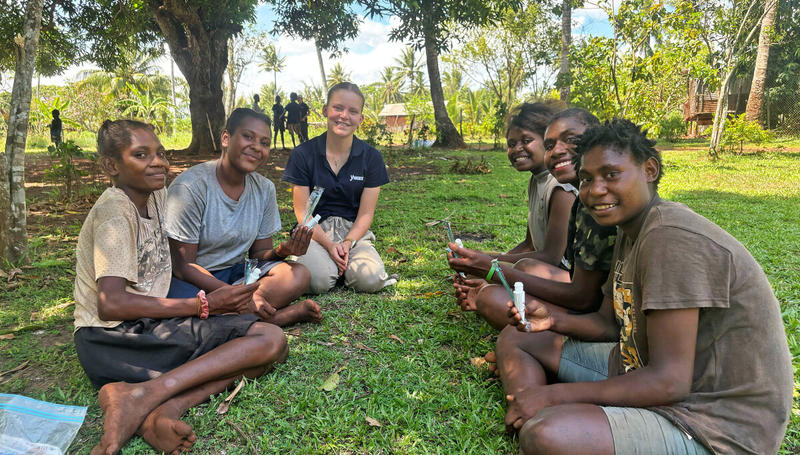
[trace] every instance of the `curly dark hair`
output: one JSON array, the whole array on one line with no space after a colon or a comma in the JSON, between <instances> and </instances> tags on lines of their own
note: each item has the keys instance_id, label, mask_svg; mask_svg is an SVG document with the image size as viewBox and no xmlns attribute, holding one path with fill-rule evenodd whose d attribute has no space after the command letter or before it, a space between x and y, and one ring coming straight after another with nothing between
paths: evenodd
<instances>
[{"instance_id":1,"label":"curly dark hair","mask_svg":"<svg viewBox=\"0 0 800 455\"><path fill-rule=\"evenodd\" d=\"M579 121L588 127L591 127L599 124L600 122L596 116L586 109L580 108L569 108L554 114L550 122L554 122L557 120L565 118L573 118Z\"/></svg>"},{"instance_id":2,"label":"curly dark hair","mask_svg":"<svg viewBox=\"0 0 800 455\"><path fill-rule=\"evenodd\" d=\"M140 121L129 119L121 119L119 120L105 120L102 124L97 134L97 151L99 155L115 159L119 159L122 151L131 145L131 131L141 129L149 130L155 134L153 125Z\"/></svg>"},{"instance_id":3,"label":"curly dark hair","mask_svg":"<svg viewBox=\"0 0 800 455\"><path fill-rule=\"evenodd\" d=\"M511 129L515 127L535 133L543 137L546 129L552 118L554 113L553 109L549 106L543 103L526 103L519 105L512 109L507 122L506 133L506 137Z\"/></svg>"},{"instance_id":4,"label":"curly dark hair","mask_svg":"<svg viewBox=\"0 0 800 455\"><path fill-rule=\"evenodd\" d=\"M580 168L582 156L590 150L598 146L611 147L620 152L629 152L638 164L642 164L650 158L654 158L658 164L658 174L654 182L656 189L663 174L663 168L661 154L655 147L656 141L647 137L647 130L626 119L615 118L602 124L588 128L581 136L576 148L577 155L572 159L577 172Z\"/></svg>"}]
</instances>

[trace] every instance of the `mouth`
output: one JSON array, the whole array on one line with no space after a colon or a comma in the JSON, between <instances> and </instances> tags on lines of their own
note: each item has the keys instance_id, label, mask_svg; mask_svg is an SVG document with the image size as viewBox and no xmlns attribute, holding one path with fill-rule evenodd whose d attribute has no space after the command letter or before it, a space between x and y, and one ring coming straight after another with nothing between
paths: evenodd
<instances>
[{"instance_id":1,"label":"mouth","mask_svg":"<svg viewBox=\"0 0 800 455\"><path fill-rule=\"evenodd\" d=\"M518 155L513 155L510 159L512 164L519 164L525 161L526 161L530 160L530 156L526 154L516 154Z\"/></svg>"},{"instance_id":2,"label":"mouth","mask_svg":"<svg viewBox=\"0 0 800 455\"><path fill-rule=\"evenodd\" d=\"M568 160L563 160L558 162L553 165L553 169L554 171L558 171L563 169L569 166L572 166L572 162L571 159L566 159Z\"/></svg>"},{"instance_id":3,"label":"mouth","mask_svg":"<svg viewBox=\"0 0 800 455\"><path fill-rule=\"evenodd\" d=\"M592 210L599 214L602 214L609 211L614 208L619 204L616 203L608 203L604 204L597 204L592 206Z\"/></svg>"},{"instance_id":4,"label":"mouth","mask_svg":"<svg viewBox=\"0 0 800 455\"><path fill-rule=\"evenodd\" d=\"M246 158L250 160L255 162L260 160L261 158L260 156L250 153L242 153L241 155Z\"/></svg>"}]
</instances>

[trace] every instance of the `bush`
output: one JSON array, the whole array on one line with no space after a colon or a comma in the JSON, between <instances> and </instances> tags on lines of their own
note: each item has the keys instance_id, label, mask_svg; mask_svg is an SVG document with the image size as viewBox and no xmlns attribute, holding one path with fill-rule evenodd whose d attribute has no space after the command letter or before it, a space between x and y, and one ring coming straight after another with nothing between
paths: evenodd
<instances>
[{"instance_id":1,"label":"bush","mask_svg":"<svg viewBox=\"0 0 800 455\"><path fill-rule=\"evenodd\" d=\"M370 119L364 119L358 131L363 134L360 138L372 146L387 145L391 145L392 135L383 123L377 122Z\"/></svg>"},{"instance_id":2,"label":"bush","mask_svg":"<svg viewBox=\"0 0 800 455\"><path fill-rule=\"evenodd\" d=\"M685 134L686 130L686 125L683 119L683 114L679 111L673 111L668 114L659 120L658 124L655 126L657 137L668 141L675 141Z\"/></svg>"},{"instance_id":3,"label":"bush","mask_svg":"<svg viewBox=\"0 0 800 455\"><path fill-rule=\"evenodd\" d=\"M744 113L730 119L725 126L720 143L720 147L723 153L736 153L741 154L745 143L759 145L773 138L773 135L768 131L762 129L758 122L754 121L747 121Z\"/></svg>"},{"instance_id":4,"label":"bush","mask_svg":"<svg viewBox=\"0 0 800 455\"><path fill-rule=\"evenodd\" d=\"M49 179L55 182L61 182L65 188L65 192L61 194L69 201L71 201L73 192L73 186L84 172L79 169L73 160L84 156L82 148L74 143L71 139L56 146L48 146L48 153L53 161L51 168L45 171L45 176Z\"/></svg>"}]
</instances>

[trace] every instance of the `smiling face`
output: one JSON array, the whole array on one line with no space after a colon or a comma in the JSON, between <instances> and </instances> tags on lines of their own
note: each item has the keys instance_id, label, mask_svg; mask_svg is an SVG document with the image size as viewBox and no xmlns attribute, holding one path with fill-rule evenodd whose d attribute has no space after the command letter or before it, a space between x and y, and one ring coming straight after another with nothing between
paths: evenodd
<instances>
[{"instance_id":1,"label":"smiling face","mask_svg":"<svg viewBox=\"0 0 800 455\"><path fill-rule=\"evenodd\" d=\"M511 165L518 171L528 171L537 173L546 169L544 165L544 152L543 139L539 134L514 126L509 129L507 136L508 156Z\"/></svg>"},{"instance_id":2,"label":"smiling face","mask_svg":"<svg viewBox=\"0 0 800 455\"><path fill-rule=\"evenodd\" d=\"M585 124L575 117L560 118L550 123L545 133L544 141L545 157L545 164L547 168L560 183L569 183L577 186L577 177L572 159L576 154L576 145L581 134L588 128Z\"/></svg>"},{"instance_id":3,"label":"smiling face","mask_svg":"<svg viewBox=\"0 0 800 455\"><path fill-rule=\"evenodd\" d=\"M323 108L322 113L327 119L327 132L336 136L345 137L353 135L363 120L362 110L363 108L363 101L359 95L349 90L336 90L329 98L328 102Z\"/></svg>"},{"instance_id":4,"label":"smiling face","mask_svg":"<svg viewBox=\"0 0 800 455\"><path fill-rule=\"evenodd\" d=\"M222 159L232 168L243 174L255 171L265 161L269 154L271 134L267 125L263 120L246 115L232 134L225 130L222 135L221 142L226 151Z\"/></svg>"},{"instance_id":5,"label":"smiling face","mask_svg":"<svg viewBox=\"0 0 800 455\"><path fill-rule=\"evenodd\" d=\"M165 157L165 150L157 137L152 130L140 128L130 130L130 145L124 149L120 151L118 158L105 157L104 164L106 170L113 179L115 186L124 190L146 195L164 187L166 183L166 178L169 167L169 163Z\"/></svg>"},{"instance_id":6,"label":"smiling face","mask_svg":"<svg viewBox=\"0 0 800 455\"><path fill-rule=\"evenodd\" d=\"M644 163L637 163L632 154L609 146L595 146L582 155L579 176L580 181L579 196L583 204L598 223L604 226L618 225L629 235L639 230L635 228L655 193L654 183L659 173L658 162L653 158L648 158Z\"/></svg>"}]
</instances>

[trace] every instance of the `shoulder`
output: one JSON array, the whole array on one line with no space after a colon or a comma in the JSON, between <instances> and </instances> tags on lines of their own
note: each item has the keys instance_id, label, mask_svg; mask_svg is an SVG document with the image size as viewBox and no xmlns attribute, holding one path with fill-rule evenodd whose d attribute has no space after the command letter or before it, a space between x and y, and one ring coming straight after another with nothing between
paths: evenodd
<instances>
[{"instance_id":1,"label":"shoulder","mask_svg":"<svg viewBox=\"0 0 800 455\"><path fill-rule=\"evenodd\" d=\"M713 222L695 212L683 204L670 201L660 200L651 209L646 218L639 236L642 240L642 244L654 248L659 248L680 245L691 245L691 249L695 250L704 245L709 248L720 249L730 252L737 249L744 249L740 242Z\"/></svg>"},{"instance_id":2,"label":"shoulder","mask_svg":"<svg viewBox=\"0 0 800 455\"><path fill-rule=\"evenodd\" d=\"M252 172L248 174L247 178L254 186L259 192L275 193L275 187L273 182L269 179L263 175L257 172Z\"/></svg>"},{"instance_id":3,"label":"shoulder","mask_svg":"<svg viewBox=\"0 0 800 455\"><path fill-rule=\"evenodd\" d=\"M354 135L353 142L353 147L358 148L367 160L380 160L382 163L383 159L382 154L374 147L368 144L362 140L355 136Z\"/></svg>"},{"instance_id":4,"label":"shoulder","mask_svg":"<svg viewBox=\"0 0 800 455\"><path fill-rule=\"evenodd\" d=\"M137 216L132 202L129 198L122 190L115 187L110 187L105 190L98 199L87 217L87 221L93 222L96 226L112 220L125 220L134 223Z\"/></svg>"},{"instance_id":5,"label":"shoulder","mask_svg":"<svg viewBox=\"0 0 800 455\"><path fill-rule=\"evenodd\" d=\"M194 189L206 188L210 177L214 176L214 171L216 167L217 160L213 160L193 166L179 174L170 185L170 187L181 185Z\"/></svg>"}]
</instances>

